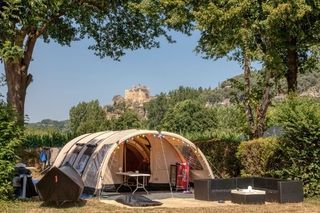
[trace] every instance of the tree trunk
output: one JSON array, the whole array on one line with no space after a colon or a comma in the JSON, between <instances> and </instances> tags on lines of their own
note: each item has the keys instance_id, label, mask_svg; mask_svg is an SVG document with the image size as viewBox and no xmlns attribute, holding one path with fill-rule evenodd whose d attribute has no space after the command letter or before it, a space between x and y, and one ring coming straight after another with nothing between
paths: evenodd
<instances>
[{"instance_id":1,"label":"tree trunk","mask_svg":"<svg viewBox=\"0 0 320 213\"><path fill-rule=\"evenodd\" d=\"M28 71L25 66L24 66L19 63L10 60L4 63L5 67L6 78L8 90L7 97L7 101L12 108L16 111L18 118L18 120L19 124L23 125L24 123L24 111L26 92L27 88L30 83L32 79L32 77L28 72Z\"/></svg>"},{"instance_id":2,"label":"tree trunk","mask_svg":"<svg viewBox=\"0 0 320 213\"><path fill-rule=\"evenodd\" d=\"M254 135L254 119L251 105L250 101L251 91L251 83L250 79L251 75L250 64L250 60L246 54L244 54L244 87L245 85L244 92L244 106L247 120L249 131L249 138L251 139Z\"/></svg>"},{"instance_id":3,"label":"tree trunk","mask_svg":"<svg viewBox=\"0 0 320 213\"><path fill-rule=\"evenodd\" d=\"M25 45L25 49L23 57L19 59L9 59L4 62L5 72L8 90L7 95L7 101L10 106L16 111L19 125L24 125L24 110L26 93L28 85L32 82L32 75L28 74L28 70L32 57L33 51L37 38L38 37L27 37Z\"/></svg>"},{"instance_id":4,"label":"tree trunk","mask_svg":"<svg viewBox=\"0 0 320 213\"><path fill-rule=\"evenodd\" d=\"M297 89L297 85L298 65L298 60L297 45L297 41L295 38L289 37L288 40L287 59L287 71L285 75L287 82L288 89L288 93L293 92L295 92Z\"/></svg>"},{"instance_id":5,"label":"tree trunk","mask_svg":"<svg viewBox=\"0 0 320 213\"><path fill-rule=\"evenodd\" d=\"M270 90L271 85L270 84L271 72L268 68L266 71L266 73L264 87L263 96L259 106L257 110L256 117L256 125L253 137L256 138L262 137L264 133L265 127L265 121L268 108L270 104Z\"/></svg>"}]
</instances>

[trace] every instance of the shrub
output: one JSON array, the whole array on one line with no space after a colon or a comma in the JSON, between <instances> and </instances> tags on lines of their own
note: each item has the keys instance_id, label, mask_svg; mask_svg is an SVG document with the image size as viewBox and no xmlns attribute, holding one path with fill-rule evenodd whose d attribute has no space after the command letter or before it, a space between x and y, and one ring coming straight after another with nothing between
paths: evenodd
<instances>
[{"instance_id":1,"label":"shrub","mask_svg":"<svg viewBox=\"0 0 320 213\"><path fill-rule=\"evenodd\" d=\"M6 200L12 197L13 189L12 180L14 171L14 167L17 159L18 158L15 152L17 148L21 143L22 133L23 135L22 129L17 124L14 114L6 105L6 104L0 101L0 199Z\"/></svg>"},{"instance_id":2,"label":"shrub","mask_svg":"<svg viewBox=\"0 0 320 213\"><path fill-rule=\"evenodd\" d=\"M237 156L240 161L241 165L241 176L265 176L268 172L268 165L276 150L278 145L278 142L276 138L261 138L253 140L241 142L238 148Z\"/></svg>"},{"instance_id":3,"label":"shrub","mask_svg":"<svg viewBox=\"0 0 320 213\"><path fill-rule=\"evenodd\" d=\"M277 176L288 179L298 179L304 181L304 192L306 196L313 196L320 195L320 102L316 99L296 97L291 97L277 107L275 115L278 125L282 127L284 131L279 148L275 156L272 173Z\"/></svg>"}]
</instances>

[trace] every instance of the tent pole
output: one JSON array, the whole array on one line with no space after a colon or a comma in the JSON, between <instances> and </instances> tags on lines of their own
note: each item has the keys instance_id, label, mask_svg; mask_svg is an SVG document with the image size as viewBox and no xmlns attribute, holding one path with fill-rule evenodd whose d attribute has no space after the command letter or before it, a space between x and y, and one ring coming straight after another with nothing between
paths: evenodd
<instances>
[{"instance_id":1,"label":"tent pole","mask_svg":"<svg viewBox=\"0 0 320 213\"><path fill-rule=\"evenodd\" d=\"M173 197L173 193L171 184L170 180L170 176L168 167L164 151L163 145L162 136L161 132L159 132L159 137L161 145L163 157L165 164L168 177L170 190L171 194L172 199Z\"/></svg>"},{"instance_id":2,"label":"tent pole","mask_svg":"<svg viewBox=\"0 0 320 213\"><path fill-rule=\"evenodd\" d=\"M127 147L126 142L124 142L123 149L123 159L124 163L123 161L124 170L123 171L127 172L127 166L126 162L127 164L126 159L126 151Z\"/></svg>"}]
</instances>

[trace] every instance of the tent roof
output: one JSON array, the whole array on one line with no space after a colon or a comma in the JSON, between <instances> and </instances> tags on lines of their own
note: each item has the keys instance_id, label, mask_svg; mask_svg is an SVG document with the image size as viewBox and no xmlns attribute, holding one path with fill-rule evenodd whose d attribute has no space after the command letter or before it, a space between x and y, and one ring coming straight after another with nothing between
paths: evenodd
<instances>
[{"instance_id":1,"label":"tent roof","mask_svg":"<svg viewBox=\"0 0 320 213\"><path fill-rule=\"evenodd\" d=\"M126 140L138 135L154 135L154 137L156 137L160 135L164 137L168 136L176 138L188 143L193 146L195 147L192 142L185 138L177 134L168 132L160 132L152 130L146 130L128 129L130 130L114 131L107 131L94 133L90 133L85 135L80 136L71 141L73 144L82 145L87 144L96 145L99 143L103 142L104 144L108 144L121 143L126 141Z\"/></svg>"}]
</instances>

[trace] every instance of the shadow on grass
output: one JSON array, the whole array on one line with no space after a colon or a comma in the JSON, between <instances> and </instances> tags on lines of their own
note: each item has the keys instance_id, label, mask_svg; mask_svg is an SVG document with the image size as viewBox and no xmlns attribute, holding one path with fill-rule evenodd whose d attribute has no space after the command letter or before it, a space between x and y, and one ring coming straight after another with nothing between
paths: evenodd
<instances>
[{"instance_id":1,"label":"shadow on grass","mask_svg":"<svg viewBox=\"0 0 320 213\"><path fill-rule=\"evenodd\" d=\"M40 205L41 207L54 208L67 208L82 207L86 205L87 201L85 200L81 200L77 201L72 201L60 202L62 201L58 202L44 202Z\"/></svg>"}]
</instances>

